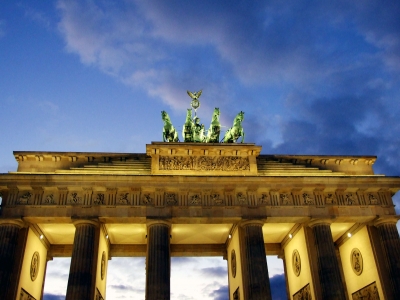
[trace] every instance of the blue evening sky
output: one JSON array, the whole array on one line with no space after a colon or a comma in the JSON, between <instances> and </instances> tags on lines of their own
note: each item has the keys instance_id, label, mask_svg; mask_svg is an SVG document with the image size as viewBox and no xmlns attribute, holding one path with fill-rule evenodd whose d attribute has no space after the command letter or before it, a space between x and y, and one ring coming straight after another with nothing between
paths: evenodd
<instances>
[{"instance_id":1,"label":"blue evening sky","mask_svg":"<svg viewBox=\"0 0 400 300\"><path fill-rule=\"evenodd\" d=\"M161 110L166 110L180 133L190 101L186 91L203 90L198 116L208 129L213 107L220 107L222 125L230 128L234 116L241 110L245 112L245 141L262 145L264 154L311 154L378 155L374 168L376 173L398 177L400 164L400 2L395 0L325 1L290 0L286 1L195 1L139 0L103 1L92 0L72 1L10 1L4 0L0 11L0 173L14 171L17 165L12 154L13 150L48 151L145 152L145 144L162 140ZM219 281L200 297L184 295L173 299L209 299L226 299L226 283ZM122 268L127 263L116 264L114 268Z\"/></svg>"}]
</instances>

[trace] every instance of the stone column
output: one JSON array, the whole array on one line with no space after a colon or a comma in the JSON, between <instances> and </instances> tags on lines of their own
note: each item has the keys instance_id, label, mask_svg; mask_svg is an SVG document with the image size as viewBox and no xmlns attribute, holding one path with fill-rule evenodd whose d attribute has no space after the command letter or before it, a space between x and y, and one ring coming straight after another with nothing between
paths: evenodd
<instances>
[{"instance_id":1,"label":"stone column","mask_svg":"<svg viewBox=\"0 0 400 300\"><path fill-rule=\"evenodd\" d=\"M322 294L322 299L327 300L344 300L346 299L344 287L341 277L338 259L337 258L334 244L330 227L330 220L318 220L310 223L309 226L311 227L314 239L314 247L316 251L319 280Z\"/></svg>"},{"instance_id":2,"label":"stone column","mask_svg":"<svg viewBox=\"0 0 400 300\"><path fill-rule=\"evenodd\" d=\"M158 221L152 221L147 224L147 246L146 269L146 300L170 300L170 223L160 220Z\"/></svg>"},{"instance_id":3,"label":"stone column","mask_svg":"<svg viewBox=\"0 0 400 300\"><path fill-rule=\"evenodd\" d=\"M261 221L252 220L241 223L239 227L240 239L241 258L244 298L247 300L267 300L272 299L271 295L270 286L263 235L262 230L263 222Z\"/></svg>"},{"instance_id":4,"label":"stone column","mask_svg":"<svg viewBox=\"0 0 400 300\"><path fill-rule=\"evenodd\" d=\"M375 223L375 225L378 229L382 246L382 248L388 269L391 283L394 295L400 295L400 240L398 231L396 226L397 220L396 218L384 218L378 219Z\"/></svg>"},{"instance_id":5,"label":"stone column","mask_svg":"<svg viewBox=\"0 0 400 300\"><path fill-rule=\"evenodd\" d=\"M66 300L87 299L94 299L95 295L95 289L96 273L99 238L99 225L97 221L89 220L75 220L74 224L76 228L72 253L70 270L67 289Z\"/></svg>"},{"instance_id":6,"label":"stone column","mask_svg":"<svg viewBox=\"0 0 400 300\"><path fill-rule=\"evenodd\" d=\"M19 238L19 234L20 230L24 225L23 220L13 219L2 219L0 222L0 291L0 299L13 299L14 293L18 282L13 282L12 278L15 277L14 274L19 274L21 270L15 270L15 267L22 267L15 261L17 260L16 253L21 252L17 250Z\"/></svg>"}]
</instances>

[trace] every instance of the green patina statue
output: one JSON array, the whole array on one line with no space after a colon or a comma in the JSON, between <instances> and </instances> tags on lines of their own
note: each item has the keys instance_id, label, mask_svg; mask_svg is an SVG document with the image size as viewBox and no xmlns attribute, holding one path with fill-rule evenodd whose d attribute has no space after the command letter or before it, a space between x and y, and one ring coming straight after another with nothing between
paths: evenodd
<instances>
[{"instance_id":1,"label":"green patina statue","mask_svg":"<svg viewBox=\"0 0 400 300\"><path fill-rule=\"evenodd\" d=\"M204 124L200 124L200 118L199 118L196 116L193 120L193 142L195 142L200 143L205 142L204 129Z\"/></svg>"},{"instance_id":2,"label":"green patina statue","mask_svg":"<svg viewBox=\"0 0 400 300\"><path fill-rule=\"evenodd\" d=\"M162 119L164 123L163 132L163 142L179 142L178 133L173 126L169 116L166 111L161 111L161 113Z\"/></svg>"},{"instance_id":3,"label":"green patina statue","mask_svg":"<svg viewBox=\"0 0 400 300\"><path fill-rule=\"evenodd\" d=\"M192 113L192 109L187 109L186 121L185 122L183 126L182 133L183 138L184 142L193 142L193 126Z\"/></svg>"},{"instance_id":4,"label":"green patina statue","mask_svg":"<svg viewBox=\"0 0 400 300\"><path fill-rule=\"evenodd\" d=\"M223 139L219 141L220 137L221 125L219 120L220 116L220 112L219 108L215 108L213 114L210 126L206 135L204 125L200 123L200 119L197 115L196 111L200 106L199 98L202 94L202 90L195 92L187 91L188 95L192 98L191 105L195 112L194 119L192 116L192 109L187 109L186 120L182 129L183 142L210 143L216 143L220 142L227 143L236 143L239 138L242 137L241 143L244 143L244 131L242 125L244 118L244 112L242 111L238 113L234 120L233 125L229 130L227 130ZM164 110L161 113L164 124L163 131L163 142L179 142L178 133L172 124L168 114Z\"/></svg>"},{"instance_id":5,"label":"green patina statue","mask_svg":"<svg viewBox=\"0 0 400 300\"><path fill-rule=\"evenodd\" d=\"M242 137L241 143L245 142L244 141L244 131L241 123L243 122L244 118L244 112L242 111L238 113L234 120L233 125L230 129L227 130L223 139L224 144L225 143L234 143L240 138L238 137Z\"/></svg>"},{"instance_id":6,"label":"green patina statue","mask_svg":"<svg viewBox=\"0 0 400 300\"><path fill-rule=\"evenodd\" d=\"M219 142L221 126L220 121L219 123L220 112L219 108L215 108L213 114L210 126L207 132L207 134L205 142L208 143L217 143Z\"/></svg>"},{"instance_id":7,"label":"green patina statue","mask_svg":"<svg viewBox=\"0 0 400 300\"><path fill-rule=\"evenodd\" d=\"M192 107L195 111L195 117L196 115L196 109L200 107L200 103L199 99L202 93L202 90L201 90L197 92L193 92L187 91L187 93L192 99L191 105Z\"/></svg>"}]
</instances>

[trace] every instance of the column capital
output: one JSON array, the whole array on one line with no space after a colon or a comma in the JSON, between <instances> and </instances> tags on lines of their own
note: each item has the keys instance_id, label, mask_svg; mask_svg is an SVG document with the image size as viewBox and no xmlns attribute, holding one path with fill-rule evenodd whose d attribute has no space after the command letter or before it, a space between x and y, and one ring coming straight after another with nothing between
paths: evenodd
<instances>
[{"instance_id":1,"label":"column capital","mask_svg":"<svg viewBox=\"0 0 400 300\"><path fill-rule=\"evenodd\" d=\"M10 225L19 226L17 227L21 228L25 227L26 223L21 219L0 219L0 225Z\"/></svg>"},{"instance_id":2,"label":"column capital","mask_svg":"<svg viewBox=\"0 0 400 300\"><path fill-rule=\"evenodd\" d=\"M241 227L252 226L261 226L261 227L265 224L264 220L256 219L250 219L246 220L242 220L238 225Z\"/></svg>"},{"instance_id":3,"label":"column capital","mask_svg":"<svg viewBox=\"0 0 400 300\"><path fill-rule=\"evenodd\" d=\"M380 217L373 221L373 225L376 227L379 227L381 225L388 224L392 224L396 225L398 221L400 218L400 216L396 216Z\"/></svg>"},{"instance_id":4,"label":"column capital","mask_svg":"<svg viewBox=\"0 0 400 300\"><path fill-rule=\"evenodd\" d=\"M310 222L306 225L312 228L319 225L328 225L330 226L333 222L333 220L331 219L324 218L318 219L314 218L310 220Z\"/></svg>"},{"instance_id":5,"label":"column capital","mask_svg":"<svg viewBox=\"0 0 400 300\"><path fill-rule=\"evenodd\" d=\"M73 217L72 222L74 225L76 227L80 225L92 225L98 227L99 227L100 224L97 218L89 219L82 219L74 218Z\"/></svg>"},{"instance_id":6,"label":"column capital","mask_svg":"<svg viewBox=\"0 0 400 300\"><path fill-rule=\"evenodd\" d=\"M151 226L158 225L163 225L169 227L167 228L171 228L171 222L167 221L168 220L158 219L149 219L151 220L147 220L146 223L147 228L148 230Z\"/></svg>"}]
</instances>

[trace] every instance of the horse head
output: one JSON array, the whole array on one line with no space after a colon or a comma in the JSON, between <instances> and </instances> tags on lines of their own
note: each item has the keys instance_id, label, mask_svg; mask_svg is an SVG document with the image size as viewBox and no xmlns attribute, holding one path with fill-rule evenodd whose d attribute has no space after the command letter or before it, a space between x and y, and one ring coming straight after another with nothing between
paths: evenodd
<instances>
[{"instance_id":1,"label":"horse head","mask_svg":"<svg viewBox=\"0 0 400 300\"><path fill-rule=\"evenodd\" d=\"M213 117L212 115L212 120L218 120L220 116L220 112L219 108L214 108Z\"/></svg>"},{"instance_id":2,"label":"horse head","mask_svg":"<svg viewBox=\"0 0 400 300\"><path fill-rule=\"evenodd\" d=\"M191 122L192 120L192 109L187 109L186 122Z\"/></svg>"},{"instance_id":3,"label":"horse head","mask_svg":"<svg viewBox=\"0 0 400 300\"><path fill-rule=\"evenodd\" d=\"M171 122L168 114L166 111L161 111L162 120L165 122L169 122L169 123Z\"/></svg>"}]
</instances>

